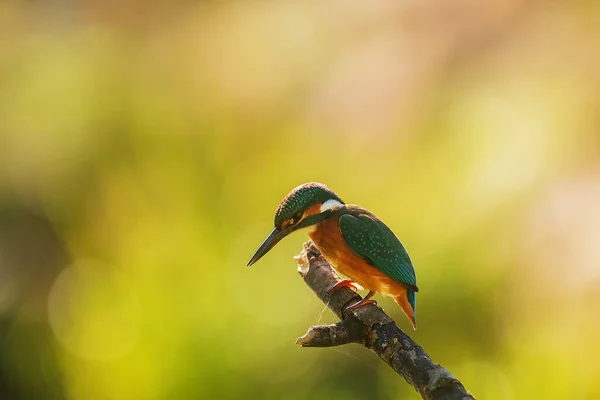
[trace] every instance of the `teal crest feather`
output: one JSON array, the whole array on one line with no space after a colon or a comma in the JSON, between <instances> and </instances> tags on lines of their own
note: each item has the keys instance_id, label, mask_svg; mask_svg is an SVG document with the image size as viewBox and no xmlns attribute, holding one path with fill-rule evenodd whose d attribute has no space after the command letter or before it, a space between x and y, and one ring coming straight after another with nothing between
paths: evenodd
<instances>
[{"instance_id":1,"label":"teal crest feather","mask_svg":"<svg viewBox=\"0 0 600 400\"><path fill-rule=\"evenodd\" d=\"M276 228L280 229L284 221L291 219L296 213L301 213L310 206L317 203L322 203L328 200L333 199L338 201L343 204L343 201L331 190L326 186L322 184L314 182L310 182L297 187L290 192L281 202L276 212L274 223Z\"/></svg>"}]
</instances>

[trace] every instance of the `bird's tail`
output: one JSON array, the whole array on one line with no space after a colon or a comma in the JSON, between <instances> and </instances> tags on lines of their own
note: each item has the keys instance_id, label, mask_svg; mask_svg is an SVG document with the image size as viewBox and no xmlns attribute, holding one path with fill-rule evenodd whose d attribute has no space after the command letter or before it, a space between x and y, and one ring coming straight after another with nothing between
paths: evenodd
<instances>
[{"instance_id":1,"label":"bird's tail","mask_svg":"<svg viewBox=\"0 0 600 400\"><path fill-rule=\"evenodd\" d=\"M410 289L406 289L406 292L394 297L394 299L403 311L411 323L415 331L417 327L416 322L416 293Z\"/></svg>"}]
</instances>

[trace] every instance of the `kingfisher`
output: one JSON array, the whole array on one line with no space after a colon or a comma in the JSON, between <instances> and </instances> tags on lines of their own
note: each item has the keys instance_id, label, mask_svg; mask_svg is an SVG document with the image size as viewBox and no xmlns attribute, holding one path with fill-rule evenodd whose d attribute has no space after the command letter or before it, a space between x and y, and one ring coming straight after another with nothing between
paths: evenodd
<instances>
[{"instance_id":1,"label":"kingfisher","mask_svg":"<svg viewBox=\"0 0 600 400\"><path fill-rule=\"evenodd\" d=\"M375 303L371 299L376 293L393 298L408 318L412 326L416 331L416 294L418 290L414 268L405 248L397 237L375 214L357 205L343 203L341 198L324 184L313 182L309 182L294 188L280 203L275 213L274 228L250 260L248 266L252 265L262 257L282 239L297 230L306 229L313 242L334 269L349 279L342 280L328 290L332 292L342 287L349 287L356 291L360 287L370 290L362 300L344 309L349 312L369 303Z\"/></svg>"}]
</instances>

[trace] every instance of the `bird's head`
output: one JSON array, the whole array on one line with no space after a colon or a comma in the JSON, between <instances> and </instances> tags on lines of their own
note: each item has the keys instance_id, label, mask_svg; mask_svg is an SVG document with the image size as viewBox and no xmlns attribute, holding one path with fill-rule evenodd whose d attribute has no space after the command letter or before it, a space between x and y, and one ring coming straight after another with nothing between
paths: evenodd
<instances>
[{"instance_id":1,"label":"bird's head","mask_svg":"<svg viewBox=\"0 0 600 400\"><path fill-rule=\"evenodd\" d=\"M299 229L305 228L323 221L339 208L344 206L343 201L331 190L326 186L320 183L310 182L297 187L290 192L280 203L275 214L274 223L274 229L255 253L248 263L248 266L252 265L262 257L282 239L291 233Z\"/></svg>"}]
</instances>

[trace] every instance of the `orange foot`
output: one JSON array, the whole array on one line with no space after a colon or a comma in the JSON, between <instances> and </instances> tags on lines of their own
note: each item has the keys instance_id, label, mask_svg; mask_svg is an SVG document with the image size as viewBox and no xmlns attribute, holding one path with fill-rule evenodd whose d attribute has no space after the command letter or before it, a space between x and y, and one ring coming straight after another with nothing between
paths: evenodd
<instances>
[{"instance_id":1,"label":"orange foot","mask_svg":"<svg viewBox=\"0 0 600 400\"><path fill-rule=\"evenodd\" d=\"M345 312L350 312L355 310L358 308L370 303L375 304L377 304L377 302L373 300L369 300L374 296L375 292L374 291L370 291L363 299L352 305L344 309Z\"/></svg>"},{"instance_id":2,"label":"orange foot","mask_svg":"<svg viewBox=\"0 0 600 400\"><path fill-rule=\"evenodd\" d=\"M344 279L329 287L327 290L328 293L331 293L343 287L347 287L356 292L357 291L359 290L360 286L350 279Z\"/></svg>"},{"instance_id":3,"label":"orange foot","mask_svg":"<svg viewBox=\"0 0 600 400\"><path fill-rule=\"evenodd\" d=\"M363 299L355 304L344 309L345 312L350 312L354 311L360 307L361 307L368 304L375 304L376 306L377 302L375 300L365 299Z\"/></svg>"}]
</instances>

